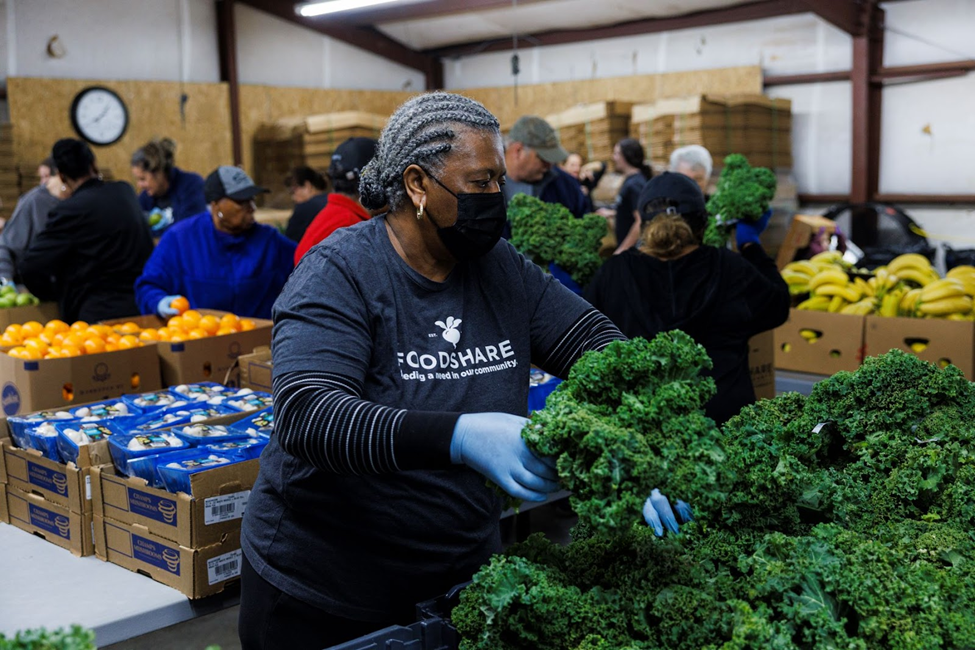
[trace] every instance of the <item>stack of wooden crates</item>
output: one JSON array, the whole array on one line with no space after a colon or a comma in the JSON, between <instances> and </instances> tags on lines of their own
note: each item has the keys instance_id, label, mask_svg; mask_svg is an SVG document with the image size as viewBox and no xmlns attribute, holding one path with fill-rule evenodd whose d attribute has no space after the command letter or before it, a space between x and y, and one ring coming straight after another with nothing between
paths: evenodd
<instances>
[{"instance_id":1,"label":"stack of wooden crates","mask_svg":"<svg viewBox=\"0 0 975 650\"><path fill-rule=\"evenodd\" d=\"M260 127L254 137L254 157L255 181L272 192L265 197L263 206L269 208L286 208L291 206L290 192L283 181L294 166L306 165L319 171L324 175L327 171L333 153L340 144L349 138L356 137L378 138L388 117L360 111L347 111L280 120Z\"/></svg>"},{"instance_id":2,"label":"stack of wooden crates","mask_svg":"<svg viewBox=\"0 0 975 650\"><path fill-rule=\"evenodd\" d=\"M792 117L790 100L769 98L762 95L706 95L663 99L651 104L639 104L632 107L631 136L639 139L647 150L655 168L666 168L671 154L677 148L692 144L701 145L708 149L718 168L724 157L732 153L744 154L752 165L771 168L787 169L792 167L791 140Z\"/></svg>"},{"instance_id":3,"label":"stack of wooden crates","mask_svg":"<svg viewBox=\"0 0 975 650\"><path fill-rule=\"evenodd\" d=\"M11 124L0 124L0 218L7 219L11 216L20 194L20 188L19 175L14 161L13 140L13 128Z\"/></svg>"},{"instance_id":4,"label":"stack of wooden crates","mask_svg":"<svg viewBox=\"0 0 975 650\"><path fill-rule=\"evenodd\" d=\"M545 118L558 133L562 145L568 152L580 154L585 161L611 161L614 145L628 135L631 120L630 113L634 103L619 101L605 101L577 106Z\"/></svg>"}]
</instances>

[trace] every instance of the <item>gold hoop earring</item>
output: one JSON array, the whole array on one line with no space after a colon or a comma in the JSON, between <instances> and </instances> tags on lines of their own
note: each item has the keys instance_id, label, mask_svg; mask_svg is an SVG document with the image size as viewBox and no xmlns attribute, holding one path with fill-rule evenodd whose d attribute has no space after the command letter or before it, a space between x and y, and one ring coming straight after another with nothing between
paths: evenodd
<instances>
[{"instance_id":1,"label":"gold hoop earring","mask_svg":"<svg viewBox=\"0 0 975 650\"><path fill-rule=\"evenodd\" d=\"M417 220L421 220L423 216L424 210L424 205L421 203L416 213Z\"/></svg>"}]
</instances>

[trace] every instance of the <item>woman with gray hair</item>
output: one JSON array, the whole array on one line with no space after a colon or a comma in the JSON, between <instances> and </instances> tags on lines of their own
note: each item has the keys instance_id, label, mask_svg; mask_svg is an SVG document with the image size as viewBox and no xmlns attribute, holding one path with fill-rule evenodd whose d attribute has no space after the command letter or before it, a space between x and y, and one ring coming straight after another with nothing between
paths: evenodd
<instances>
[{"instance_id":1,"label":"woman with gray hair","mask_svg":"<svg viewBox=\"0 0 975 650\"><path fill-rule=\"evenodd\" d=\"M669 171L679 173L689 177L696 182L706 197L713 166L712 156L706 148L700 145L689 145L673 150L670 159Z\"/></svg>"},{"instance_id":2,"label":"woman with gray hair","mask_svg":"<svg viewBox=\"0 0 975 650\"><path fill-rule=\"evenodd\" d=\"M239 631L243 648L325 648L385 626L415 621L414 605L466 580L500 547L501 498L485 484L485 476L516 498L540 502L558 487L552 460L534 456L520 436L526 414L531 363L561 378L584 351L598 349L623 336L606 318L499 239L507 212L501 188L506 170L498 120L480 104L460 95L439 92L414 96L392 115L360 180L360 201L369 210L389 205L389 212L336 232L304 255L274 308L273 354L276 426L249 501L242 531L243 561Z\"/></svg>"}]
</instances>

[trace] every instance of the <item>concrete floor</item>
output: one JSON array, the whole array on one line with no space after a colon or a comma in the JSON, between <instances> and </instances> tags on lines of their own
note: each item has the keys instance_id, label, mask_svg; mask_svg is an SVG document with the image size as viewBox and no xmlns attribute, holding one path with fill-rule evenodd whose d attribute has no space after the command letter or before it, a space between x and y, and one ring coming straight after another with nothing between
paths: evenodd
<instances>
[{"instance_id":1,"label":"concrete floor","mask_svg":"<svg viewBox=\"0 0 975 650\"><path fill-rule=\"evenodd\" d=\"M221 650L241 650L237 634L237 619L239 607L232 607L222 611L166 628L132 639L103 647L103 650L206 650L217 647ZM576 521L575 515L559 506L564 501L543 505L522 514L516 525L505 522L502 531L506 545L529 532L542 532L553 541L560 543L568 543L570 530Z\"/></svg>"}]
</instances>

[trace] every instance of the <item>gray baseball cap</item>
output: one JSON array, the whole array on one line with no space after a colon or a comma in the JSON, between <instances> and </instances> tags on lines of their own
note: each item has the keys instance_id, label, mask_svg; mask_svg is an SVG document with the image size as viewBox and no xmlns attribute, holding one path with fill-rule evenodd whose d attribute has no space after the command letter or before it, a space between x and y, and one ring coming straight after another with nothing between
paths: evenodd
<instances>
[{"instance_id":1,"label":"gray baseball cap","mask_svg":"<svg viewBox=\"0 0 975 650\"><path fill-rule=\"evenodd\" d=\"M226 197L236 201L241 201L254 198L258 194L267 193L269 190L255 185L251 178L240 168L232 166L220 166L206 178L204 189L204 197L207 203L211 203Z\"/></svg>"},{"instance_id":2,"label":"gray baseball cap","mask_svg":"<svg viewBox=\"0 0 975 650\"><path fill-rule=\"evenodd\" d=\"M511 139L534 149L542 160L551 164L561 163L568 157L568 153L560 144L558 135L548 122L537 116L528 115L520 117L511 129L509 135Z\"/></svg>"}]
</instances>

